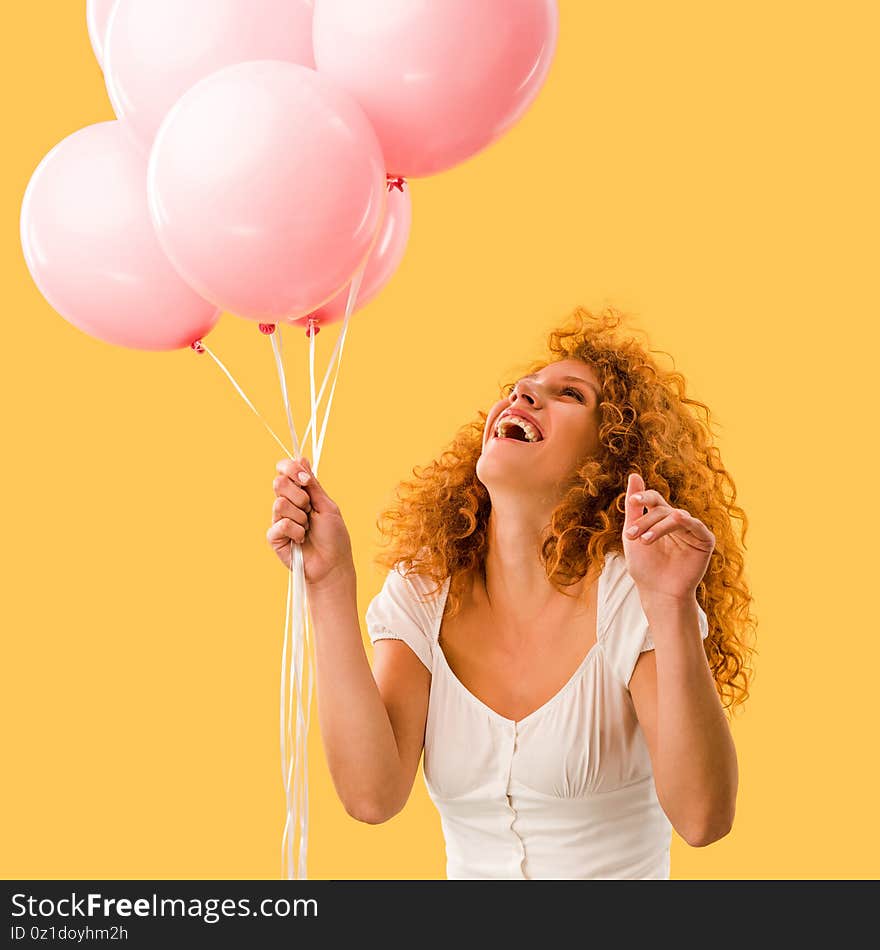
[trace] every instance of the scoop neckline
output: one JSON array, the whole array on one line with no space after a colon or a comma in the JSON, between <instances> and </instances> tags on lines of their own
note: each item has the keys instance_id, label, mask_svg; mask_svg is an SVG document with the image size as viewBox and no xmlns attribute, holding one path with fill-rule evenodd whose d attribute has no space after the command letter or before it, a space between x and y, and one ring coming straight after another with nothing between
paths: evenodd
<instances>
[{"instance_id":1,"label":"scoop neckline","mask_svg":"<svg viewBox=\"0 0 880 950\"><path fill-rule=\"evenodd\" d=\"M451 577L447 578L434 631L434 645L448 674L465 696L493 718L509 726L520 727L537 717L560 700L580 677L601 645L604 632L606 597L606 577L609 559L615 554L609 551L605 555L604 564L597 581L597 612L596 641L590 648L566 683L552 696L540 706L521 719L515 720L503 716L483 701L467 688L453 671L439 642L439 634L446 602L451 584Z\"/></svg>"}]
</instances>

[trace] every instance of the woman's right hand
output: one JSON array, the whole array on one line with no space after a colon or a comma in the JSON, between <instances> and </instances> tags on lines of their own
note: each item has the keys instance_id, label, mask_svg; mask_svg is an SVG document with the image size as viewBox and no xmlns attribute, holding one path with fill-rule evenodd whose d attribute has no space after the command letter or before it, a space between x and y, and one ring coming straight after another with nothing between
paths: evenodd
<instances>
[{"instance_id":1,"label":"woman's right hand","mask_svg":"<svg viewBox=\"0 0 880 950\"><path fill-rule=\"evenodd\" d=\"M338 507L319 484L306 457L296 460L288 458L277 462L276 469L278 475L272 483L276 496L272 511L273 522L267 533L267 540L286 568L290 570L292 551L291 540L301 546L306 582L310 585L321 585L345 576L346 572L354 573L354 562L350 537ZM307 477L304 483L299 477L303 472Z\"/></svg>"}]
</instances>

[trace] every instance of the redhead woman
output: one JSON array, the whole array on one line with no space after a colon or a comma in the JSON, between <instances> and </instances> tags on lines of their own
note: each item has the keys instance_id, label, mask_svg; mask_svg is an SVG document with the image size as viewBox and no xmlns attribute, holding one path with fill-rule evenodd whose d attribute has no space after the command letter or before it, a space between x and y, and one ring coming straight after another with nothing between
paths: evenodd
<instances>
[{"instance_id":1,"label":"redhead woman","mask_svg":"<svg viewBox=\"0 0 880 950\"><path fill-rule=\"evenodd\" d=\"M270 543L288 569L292 542L301 545L315 636L318 714L329 770L347 813L366 823L384 823L405 808L423 753L425 786L441 817L448 879L668 879L672 829L694 848L709 845L729 833L734 822L739 770L728 715L748 697L750 600L733 518L748 523L710 433L708 408L687 396L682 375L661 369L637 338L620 334L621 315L611 307L597 315L578 307L565 326L550 333L549 354L503 390L495 405L459 430L447 450L398 489L396 501L379 519L388 548L377 560L388 571L364 618L373 648L372 669L361 634L352 547L342 515L304 460L278 462Z\"/></svg>"}]
</instances>

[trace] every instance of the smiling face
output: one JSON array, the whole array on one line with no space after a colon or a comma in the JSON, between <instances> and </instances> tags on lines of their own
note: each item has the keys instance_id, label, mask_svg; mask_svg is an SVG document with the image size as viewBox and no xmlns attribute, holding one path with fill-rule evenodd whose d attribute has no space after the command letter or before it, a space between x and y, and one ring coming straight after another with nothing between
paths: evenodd
<instances>
[{"instance_id":1,"label":"smiling face","mask_svg":"<svg viewBox=\"0 0 880 950\"><path fill-rule=\"evenodd\" d=\"M491 491L514 488L518 491L539 492L539 497L547 501L554 497L560 483L569 477L585 457L596 453L599 448L598 428L601 382L590 364L574 359L566 359L551 363L532 376L520 378L512 393L495 404L489 412L484 432L482 451L476 467L477 478ZM524 417L516 424L517 412Z\"/></svg>"}]
</instances>

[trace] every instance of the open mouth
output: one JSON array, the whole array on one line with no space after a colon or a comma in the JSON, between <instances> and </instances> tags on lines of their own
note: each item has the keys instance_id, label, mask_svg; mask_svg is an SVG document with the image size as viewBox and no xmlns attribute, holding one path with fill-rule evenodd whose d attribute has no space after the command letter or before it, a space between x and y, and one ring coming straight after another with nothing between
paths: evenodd
<instances>
[{"instance_id":1,"label":"open mouth","mask_svg":"<svg viewBox=\"0 0 880 950\"><path fill-rule=\"evenodd\" d=\"M541 433L527 421L514 416L501 418L496 424L493 434L493 438L503 441L514 442L525 444L534 444L544 441Z\"/></svg>"}]
</instances>

